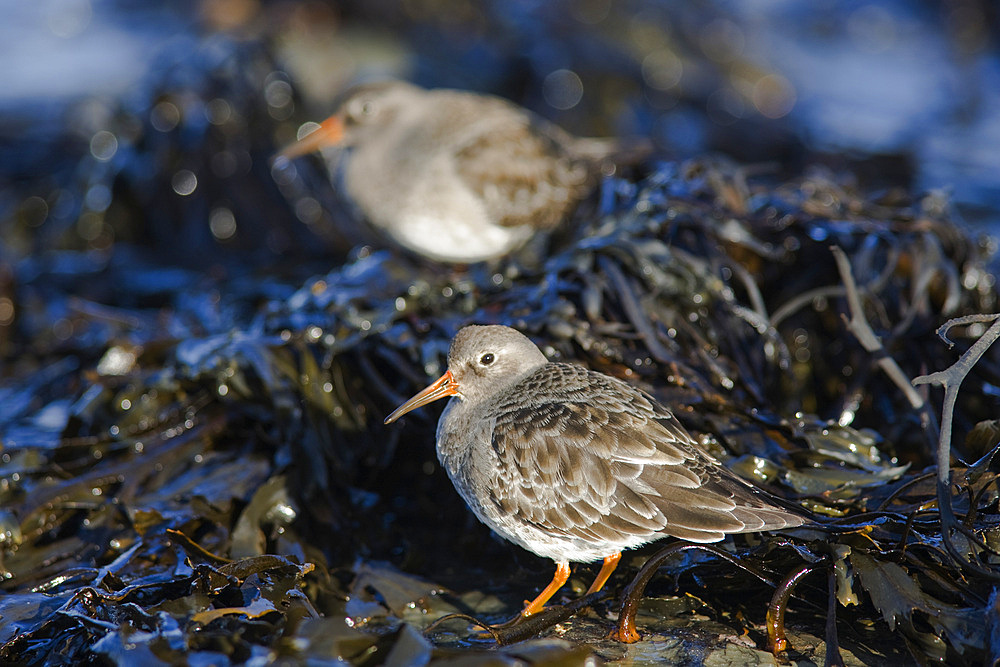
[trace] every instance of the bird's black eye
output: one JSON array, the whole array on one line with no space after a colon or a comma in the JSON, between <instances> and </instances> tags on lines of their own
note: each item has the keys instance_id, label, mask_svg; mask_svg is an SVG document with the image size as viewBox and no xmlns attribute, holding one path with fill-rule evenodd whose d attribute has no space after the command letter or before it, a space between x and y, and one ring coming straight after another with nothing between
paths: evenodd
<instances>
[{"instance_id":1,"label":"bird's black eye","mask_svg":"<svg viewBox=\"0 0 1000 667\"><path fill-rule=\"evenodd\" d=\"M347 106L345 120L350 123L363 123L373 118L378 113L378 106L376 102L370 99L362 98L358 98L349 102Z\"/></svg>"},{"instance_id":2,"label":"bird's black eye","mask_svg":"<svg viewBox=\"0 0 1000 667\"><path fill-rule=\"evenodd\" d=\"M482 355L479 361L482 366L487 366L493 363L495 359L494 355L491 353L487 353Z\"/></svg>"}]
</instances>

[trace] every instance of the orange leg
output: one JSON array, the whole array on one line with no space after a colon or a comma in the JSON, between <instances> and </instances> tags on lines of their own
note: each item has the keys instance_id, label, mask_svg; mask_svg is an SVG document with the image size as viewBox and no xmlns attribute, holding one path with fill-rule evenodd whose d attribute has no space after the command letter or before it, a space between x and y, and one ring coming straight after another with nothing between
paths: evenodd
<instances>
[{"instance_id":1,"label":"orange leg","mask_svg":"<svg viewBox=\"0 0 1000 667\"><path fill-rule=\"evenodd\" d=\"M585 595L589 595L600 591L616 568L621 558L621 551L604 558L601 570L591 585Z\"/></svg>"},{"instance_id":2,"label":"orange leg","mask_svg":"<svg viewBox=\"0 0 1000 667\"><path fill-rule=\"evenodd\" d=\"M558 562L556 571L552 580L548 586L532 601L526 606L522 612L522 616L527 617L542 610L547 601L565 584L570 575L570 568L568 562Z\"/></svg>"}]
</instances>

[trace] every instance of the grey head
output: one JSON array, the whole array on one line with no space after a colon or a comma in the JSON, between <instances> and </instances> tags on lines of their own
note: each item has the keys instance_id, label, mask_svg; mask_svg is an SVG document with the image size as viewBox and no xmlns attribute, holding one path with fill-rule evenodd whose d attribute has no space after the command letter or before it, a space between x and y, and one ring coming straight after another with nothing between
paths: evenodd
<instances>
[{"instance_id":1,"label":"grey head","mask_svg":"<svg viewBox=\"0 0 1000 667\"><path fill-rule=\"evenodd\" d=\"M448 371L426 388L401 405L384 420L386 424L391 423L407 412L447 396L457 396L463 401L475 404L491 396L505 387L548 363L547 359L527 337L512 328L498 325L480 326L466 326L457 333L451 344L448 359Z\"/></svg>"},{"instance_id":2,"label":"grey head","mask_svg":"<svg viewBox=\"0 0 1000 667\"><path fill-rule=\"evenodd\" d=\"M281 151L278 155L285 159L292 159L314 151L332 148L343 148L368 143L380 134L398 118L410 109L422 105L428 91L409 83L393 80L357 86L346 93L334 114L319 124L318 128Z\"/></svg>"},{"instance_id":3,"label":"grey head","mask_svg":"<svg viewBox=\"0 0 1000 667\"><path fill-rule=\"evenodd\" d=\"M493 394L501 388L516 381L549 362L533 342L515 329L500 325L477 326L473 325L462 328L452 341L448 357L448 369L459 386L460 395L465 401L478 402Z\"/></svg>"},{"instance_id":4,"label":"grey head","mask_svg":"<svg viewBox=\"0 0 1000 667\"><path fill-rule=\"evenodd\" d=\"M420 105L427 96L427 90L406 82L394 80L359 85L348 91L341 102L335 115L340 118L343 128L343 137L338 143L342 146L346 147L365 142L370 137L378 134L408 110Z\"/></svg>"}]
</instances>

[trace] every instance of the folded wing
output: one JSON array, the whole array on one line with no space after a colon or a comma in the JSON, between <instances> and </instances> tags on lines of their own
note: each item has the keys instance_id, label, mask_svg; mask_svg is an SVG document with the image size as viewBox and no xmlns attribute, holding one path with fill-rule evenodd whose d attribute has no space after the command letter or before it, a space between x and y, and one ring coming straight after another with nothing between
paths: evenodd
<instances>
[{"instance_id":1,"label":"folded wing","mask_svg":"<svg viewBox=\"0 0 1000 667\"><path fill-rule=\"evenodd\" d=\"M716 542L729 533L778 529L802 524L803 517L775 505L767 494L740 478L702 451L671 413L643 393L616 379L569 364L549 364L538 372L559 377L529 377L514 395L531 398L527 404L499 403L492 410L496 416L492 444L500 463L500 485L496 485L494 501L505 511L547 531L595 544L669 535L695 542Z\"/></svg>"}]
</instances>

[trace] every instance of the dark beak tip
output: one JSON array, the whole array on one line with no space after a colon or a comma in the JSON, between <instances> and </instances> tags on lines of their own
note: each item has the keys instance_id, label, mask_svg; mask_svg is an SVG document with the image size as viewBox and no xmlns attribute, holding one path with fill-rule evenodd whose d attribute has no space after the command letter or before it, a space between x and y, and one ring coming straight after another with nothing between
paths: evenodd
<instances>
[{"instance_id":1,"label":"dark beak tip","mask_svg":"<svg viewBox=\"0 0 1000 667\"><path fill-rule=\"evenodd\" d=\"M402 404L386 417L383 423L388 425L404 415L418 408L445 397L457 395L457 386L450 372L447 372L437 380Z\"/></svg>"}]
</instances>

